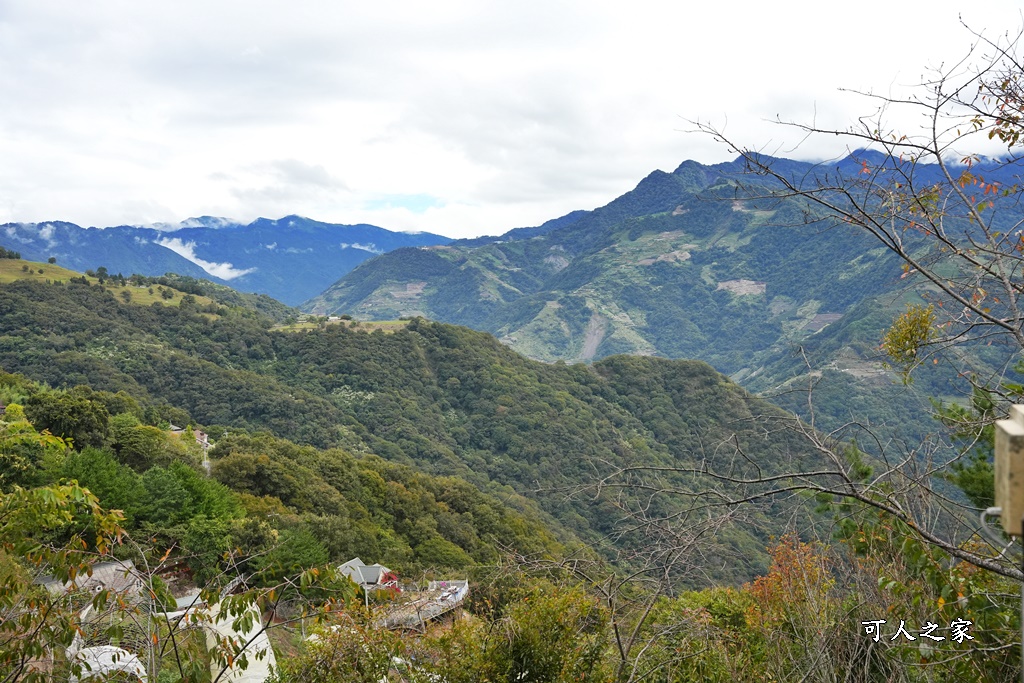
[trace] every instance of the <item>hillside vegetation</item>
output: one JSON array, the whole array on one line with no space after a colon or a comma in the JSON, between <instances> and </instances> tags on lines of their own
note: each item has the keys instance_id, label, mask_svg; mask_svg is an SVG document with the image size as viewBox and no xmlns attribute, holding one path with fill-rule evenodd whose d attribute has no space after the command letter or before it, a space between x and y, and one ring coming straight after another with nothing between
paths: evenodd
<instances>
[{"instance_id":1,"label":"hillside vegetation","mask_svg":"<svg viewBox=\"0 0 1024 683\"><path fill-rule=\"evenodd\" d=\"M637 511L612 491L597 495L586 490L602 476L636 463L697 467L703 461L739 470L798 460L808 449L798 436L784 431L765 434L760 422L784 418L783 412L750 395L702 362L615 356L592 366L537 363L517 355L486 334L418 319L390 333L333 325L297 332L271 331L272 321L234 308L208 315L194 306L143 306L124 302L105 289L75 281L62 284L20 280L0 289L0 366L55 387L89 386L95 390L127 393L142 402L166 407L172 420L253 432L263 430L300 444L371 454L439 476L458 476L526 511L538 504L560 536L625 548L638 541L619 529ZM758 512L718 538L722 560L707 569L723 580L748 577L765 566L764 541L779 528ZM752 462L730 465L740 448Z\"/></svg>"},{"instance_id":2,"label":"hillside vegetation","mask_svg":"<svg viewBox=\"0 0 1024 683\"><path fill-rule=\"evenodd\" d=\"M790 415L751 395L703 362L618 355L587 365L531 362L484 333L418 318L380 327L344 321L281 325L258 312L266 303L242 297L251 308L200 301L197 288L230 301L233 295L187 279L156 284L157 302L119 295L125 287L82 276L42 278L34 264L21 264L0 287L0 388L7 412L0 420L0 499L7 523L0 532L0 570L9 578L0 611L34 603L30 562L13 559L62 542L74 549L51 557L61 571L87 571L101 523L122 541L103 552L155 568L144 577L156 600L171 608L168 585L187 577L213 596L231 577L246 575L249 588L236 599L270 610L282 681L380 680L389 674L453 680L623 681L663 670L666 680L784 680L856 669L861 680L910 680L911 663L964 680L1011 680L1018 670L1006 650L1017 628L1006 581L958 563L866 508L797 496L718 507L734 493L728 484L705 477L709 470L748 480L794 469L811 469L815 456ZM378 628L351 583L335 580L330 567L355 555L386 564L404 577L473 576L472 618L411 639ZM160 625L143 635L162 680L204 680L222 648L234 658L230 644L210 649L183 629ZM929 623L970 624L972 637L925 650L898 642L878 651L860 624L894 614L914 629ZM140 615L115 600L104 642L134 643ZM215 440L207 475L198 443L166 431L170 424L203 426ZM23 523L17 513L39 509L35 495L58 511L57 522ZM23 640L0 645L0 662L24 668ZM784 534L794 527L836 538L834 547ZM321 641L299 641L291 625L308 617ZM851 450L850 471L870 477L872 467ZM44 625L55 602L28 615ZM83 628L70 618L67 638ZM70 665L57 656L56 672Z\"/></svg>"}]
</instances>

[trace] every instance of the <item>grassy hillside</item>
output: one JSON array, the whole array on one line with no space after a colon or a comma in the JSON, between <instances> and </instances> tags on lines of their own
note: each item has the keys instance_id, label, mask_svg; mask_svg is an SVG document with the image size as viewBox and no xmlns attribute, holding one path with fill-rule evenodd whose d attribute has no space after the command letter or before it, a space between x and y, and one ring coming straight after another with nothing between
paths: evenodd
<instances>
[{"instance_id":1,"label":"grassy hillside","mask_svg":"<svg viewBox=\"0 0 1024 683\"><path fill-rule=\"evenodd\" d=\"M170 285L166 287L174 294L170 297L162 296L163 285L152 286L148 285L122 285L107 279L101 284L100 279L94 276L88 276L53 264L9 259L0 259L0 285L22 280L61 283L65 283L73 279L82 279L111 293L124 297L124 292L128 293L129 300L134 304L148 306L158 302L164 305L180 305L182 298L189 293ZM197 295L195 303L204 306L214 304L214 300L205 296Z\"/></svg>"},{"instance_id":2,"label":"grassy hillside","mask_svg":"<svg viewBox=\"0 0 1024 683\"><path fill-rule=\"evenodd\" d=\"M125 302L143 306L150 306L155 303L167 306L179 306L184 298L188 305L201 307L211 312L220 305L250 310L278 321L296 319L297 311L265 295L248 294L208 281L171 273L157 277L144 277L136 275L126 278L108 276L101 278L93 274L84 274L49 263L40 263L18 259L0 259L0 285L22 280L55 283L66 283L74 279L98 287L115 295Z\"/></svg>"}]
</instances>

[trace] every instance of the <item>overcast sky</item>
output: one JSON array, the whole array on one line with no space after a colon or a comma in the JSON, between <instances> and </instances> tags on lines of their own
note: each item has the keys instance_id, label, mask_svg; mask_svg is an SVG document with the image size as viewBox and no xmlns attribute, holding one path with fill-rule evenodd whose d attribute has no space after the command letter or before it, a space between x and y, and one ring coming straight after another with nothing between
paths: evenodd
<instances>
[{"instance_id":1,"label":"overcast sky","mask_svg":"<svg viewBox=\"0 0 1024 683\"><path fill-rule=\"evenodd\" d=\"M689 120L710 120L741 142L794 158L826 158L842 152L834 139L810 140L796 148L793 132L768 123L777 116L843 128L874 108L871 102L841 88L895 93L919 81L928 68L963 57L973 39L957 18L993 37L1022 26L1017 2L744 2L459 1L399 2L208 0L193 2L0 0L0 222L65 220L84 225L175 223L191 216L212 215L242 220L296 214L334 223L366 222L397 230L424 230L457 237L501 232L609 202L656 168L670 171L687 158L710 164L732 158L727 149L690 130Z\"/></svg>"}]
</instances>

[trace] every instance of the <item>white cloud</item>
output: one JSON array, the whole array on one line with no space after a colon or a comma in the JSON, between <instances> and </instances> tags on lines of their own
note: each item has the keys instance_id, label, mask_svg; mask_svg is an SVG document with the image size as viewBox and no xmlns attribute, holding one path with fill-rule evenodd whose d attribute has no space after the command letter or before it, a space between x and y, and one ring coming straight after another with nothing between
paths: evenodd
<instances>
[{"instance_id":1,"label":"white cloud","mask_svg":"<svg viewBox=\"0 0 1024 683\"><path fill-rule=\"evenodd\" d=\"M501 232L608 202L656 168L670 170L687 158L709 163L729 159L732 153L706 136L685 134L686 119L714 120L741 142L800 158L824 158L844 151L832 138L799 143L799 132L770 123L777 116L844 128L875 108L872 101L839 88L905 94L930 64L953 63L974 39L957 20L992 35L1021 25L1019 4L1000 0L981 5L935 0L924 13L915 4L866 0L856 5L791 0L783 4L740 0L727 9L708 3L525 0L515 3L478 3L462 0L321 3L313 0L247 5L221 0L140 3L106 0L84 3L36 3L14 0L0 9L0 86L11 105L0 109L0 221L66 220L85 225L176 223L185 215L235 216L241 221L294 214L337 223L359 222L459 236ZM374 201L375 197L430 196L438 201L424 211Z\"/></svg>"},{"instance_id":2,"label":"white cloud","mask_svg":"<svg viewBox=\"0 0 1024 683\"><path fill-rule=\"evenodd\" d=\"M47 223L39 226L39 237L45 241L49 247L53 248L56 244L53 238L55 231L55 226Z\"/></svg>"},{"instance_id":3,"label":"white cloud","mask_svg":"<svg viewBox=\"0 0 1024 683\"><path fill-rule=\"evenodd\" d=\"M164 238L154 242L170 250L202 268L209 274L224 280L230 280L254 272L257 268L237 269L230 263L217 263L204 260L196 256L195 251L196 243L191 241L185 243L179 238Z\"/></svg>"},{"instance_id":4,"label":"white cloud","mask_svg":"<svg viewBox=\"0 0 1024 683\"><path fill-rule=\"evenodd\" d=\"M29 232L36 226L30 225L8 225L4 231L8 239L13 240L28 245L32 244L34 241L33 235L24 233Z\"/></svg>"},{"instance_id":5,"label":"white cloud","mask_svg":"<svg viewBox=\"0 0 1024 683\"><path fill-rule=\"evenodd\" d=\"M341 250L351 248L365 251L376 254L380 254L384 253L384 250L379 248L373 243L364 244L358 243L343 243L340 243Z\"/></svg>"}]
</instances>

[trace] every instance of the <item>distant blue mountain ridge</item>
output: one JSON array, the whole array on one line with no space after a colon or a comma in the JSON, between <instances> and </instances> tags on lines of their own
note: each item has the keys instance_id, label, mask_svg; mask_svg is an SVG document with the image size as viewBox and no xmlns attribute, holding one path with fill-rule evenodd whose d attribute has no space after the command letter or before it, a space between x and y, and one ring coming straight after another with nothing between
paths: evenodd
<instances>
[{"instance_id":1,"label":"distant blue mountain ridge","mask_svg":"<svg viewBox=\"0 0 1024 683\"><path fill-rule=\"evenodd\" d=\"M170 272L207 279L242 291L267 294L291 306L315 296L366 259L400 248L447 244L451 239L436 234L395 232L368 224L347 225L327 223L292 215L276 220L260 218L248 224L210 216L189 219L178 225L96 227L84 228L69 222L11 223L0 225L0 245L19 252L27 260L44 261L53 256L59 265L81 271L105 266L112 273L158 276Z\"/></svg>"},{"instance_id":2,"label":"distant blue mountain ridge","mask_svg":"<svg viewBox=\"0 0 1024 683\"><path fill-rule=\"evenodd\" d=\"M84 228L68 222L10 223L0 225L0 246L20 252L25 259L40 260L55 257L60 265L80 271L105 266L110 272L156 276L170 272L210 280L242 291L267 294L289 305L298 305L318 296L366 260L403 248L451 244L455 248L471 248L550 236L569 252L578 254L609 246L614 240L607 229L633 217L673 211L679 205L681 196L699 193L722 177L748 183L747 163L742 158L709 166L686 160L671 173L654 170L633 189L601 208L574 211L535 227L516 228L498 235L456 240L429 233L402 233L367 224L349 225L320 222L292 214L276 220L261 218L246 224L215 216L192 217L177 224ZM764 156L763 160L798 186L813 187L818 183L858 177L865 165L892 169L895 162L876 150L856 150L846 157L817 163ZM972 170L989 181L1008 186L1020 183L1020 165L980 159ZM945 179L939 166L923 164L913 168L919 186ZM947 169L956 176L966 167L953 161ZM752 180L770 185L777 181L762 176ZM367 264L372 271L378 264Z\"/></svg>"}]
</instances>

